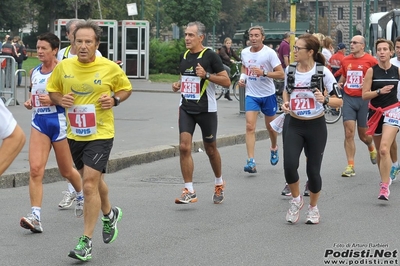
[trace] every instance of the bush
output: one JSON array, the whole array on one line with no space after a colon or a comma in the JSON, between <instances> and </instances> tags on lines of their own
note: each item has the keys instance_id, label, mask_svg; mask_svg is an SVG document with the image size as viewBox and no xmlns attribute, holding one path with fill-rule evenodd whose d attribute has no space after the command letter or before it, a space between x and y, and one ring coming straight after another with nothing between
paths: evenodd
<instances>
[{"instance_id":1,"label":"bush","mask_svg":"<svg viewBox=\"0 0 400 266\"><path fill-rule=\"evenodd\" d=\"M160 40L155 38L150 40L150 53L149 70L150 74L166 73L167 74L179 74L179 63L180 55L186 50L185 46L184 39L179 40L175 40L167 42L160 41Z\"/></svg>"}]
</instances>

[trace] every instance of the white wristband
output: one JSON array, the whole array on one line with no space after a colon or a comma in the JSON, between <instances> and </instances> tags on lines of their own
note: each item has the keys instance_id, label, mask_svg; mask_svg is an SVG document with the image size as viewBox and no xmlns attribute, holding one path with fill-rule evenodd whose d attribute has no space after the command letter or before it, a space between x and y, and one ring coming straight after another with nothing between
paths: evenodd
<instances>
[{"instance_id":1,"label":"white wristband","mask_svg":"<svg viewBox=\"0 0 400 266\"><path fill-rule=\"evenodd\" d=\"M246 80L247 79L247 75L245 73L241 73L240 78L240 80Z\"/></svg>"}]
</instances>

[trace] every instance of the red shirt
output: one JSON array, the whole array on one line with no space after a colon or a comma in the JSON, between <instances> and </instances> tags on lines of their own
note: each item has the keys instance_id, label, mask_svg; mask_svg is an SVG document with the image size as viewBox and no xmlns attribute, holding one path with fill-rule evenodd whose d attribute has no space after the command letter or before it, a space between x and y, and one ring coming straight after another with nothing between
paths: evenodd
<instances>
[{"instance_id":1,"label":"red shirt","mask_svg":"<svg viewBox=\"0 0 400 266\"><path fill-rule=\"evenodd\" d=\"M342 60L343 60L345 56L343 52L341 51L339 51L333 55L332 56L329 61L330 64L332 69L332 72L334 72L334 76L337 77L341 75L343 73L341 72Z\"/></svg>"},{"instance_id":2,"label":"red shirt","mask_svg":"<svg viewBox=\"0 0 400 266\"><path fill-rule=\"evenodd\" d=\"M351 54L343 58L341 67L340 71L342 71L342 75L345 77L344 92L350 96L355 96L362 97L362 86L365 75L367 70L378 63L377 59L366 52L362 57L356 58Z\"/></svg>"}]
</instances>

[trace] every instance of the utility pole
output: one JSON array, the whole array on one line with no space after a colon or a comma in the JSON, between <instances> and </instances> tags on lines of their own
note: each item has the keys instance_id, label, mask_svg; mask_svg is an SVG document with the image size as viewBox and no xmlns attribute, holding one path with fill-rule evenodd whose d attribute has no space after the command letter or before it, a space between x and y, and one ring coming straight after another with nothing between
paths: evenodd
<instances>
[{"instance_id":1,"label":"utility pole","mask_svg":"<svg viewBox=\"0 0 400 266\"><path fill-rule=\"evenodd\" d=\"M315 12L316 16L315 27L315 33L318 33L319 32L318 27L319 13L319 9L318 0L316 0L316 8Z\"/></svg>"},{"instance_id":2,"label":"utility pole","mask_svg":"<svg viewBox=\"0 0 400 266\"><path fill-rule=\"evenodd\" d=\"M98 4L99 11L100 19L102 19L102 13L101 9L100 0L97 0Z\"/></svg>"},{"instance_id":3,"label":"utility pole","mask_svg":"<svg viewBox=\"0 0 400 266\"><path fill-rule=\"evenodd\" d=\"M366 46L369 51L369 32L370 14L370 0L366 0L366 5L365 10L366 8L365 15L365 21L364 34L366 42Z\"/></svg>"},{"instance_id":4,"label":"utility pole","mask_svg":"<svg viewBox=\"0 0 400 266\"><path fill-rule=\"evenodd\" d=\"M351 40L353 36L353 0L350 0L350 8L349 17L350 15L349 24L349 40Z\"/></svg>"},{"instance_id":5,"label":"utility pole","mask_svg":"<svg viewBox=\"0 0 400 266\"><path fill-rule=\"evenodd\" d=\"M296 23L296 4L301 2L301 0L289 0L290 6L291 4L290 23L290 33L291 31L290 38L290 62L291 64L294 60L294 57L293 48L295 41Z\"/></svg>"},{"instance_id":6,"label":"utility pole","mask_svg":"<svg viewBox=\"0 0 400 266\"><path fill-rule=\"evenodd\" d=\"M158 40L159 36L160 26L159 11L160 0L158 0L157 5L157 19L156 17L157 21L157 28L156 37Z\"/></svg>"}]
</instances>

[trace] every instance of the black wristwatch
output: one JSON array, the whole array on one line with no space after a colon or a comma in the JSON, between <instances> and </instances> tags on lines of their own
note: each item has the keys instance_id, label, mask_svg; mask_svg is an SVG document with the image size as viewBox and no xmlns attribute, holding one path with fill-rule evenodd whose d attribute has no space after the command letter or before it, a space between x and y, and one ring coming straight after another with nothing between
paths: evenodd
<instances>
[{"instance_id":1,"label":"black wristwatch","mask_svg":"<svg viewBox=\"0 0 400 266\"><path fill-rule=\"evenodd\" d=\"M205 79L207 79L207 81L210 77L210 73L208 72L206 72Z\"/></svg>"},{"instance_id":2,"label":"black wristwatch","mask_svg":"<svg viewBox=\"0 0 400 266\"><path fill-rule=\"evenodd\" d=\"M267 77L268 73L267 71L264 71L263 74L264 77Z\"/></svg>"},{"instance_id":3,"label":"black wristwatch","mask_svg":"<svg viewBox=\"0 0 400 266\"><path fill-rule=\"evenodd\" d=\"M120 103L120 97L112 96L112 97L114 100L114 106L118 106Z\"/></svg>"}]
</instances>

